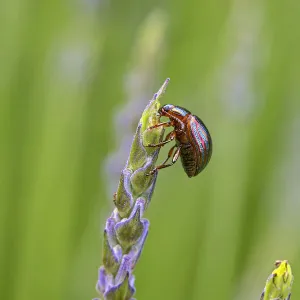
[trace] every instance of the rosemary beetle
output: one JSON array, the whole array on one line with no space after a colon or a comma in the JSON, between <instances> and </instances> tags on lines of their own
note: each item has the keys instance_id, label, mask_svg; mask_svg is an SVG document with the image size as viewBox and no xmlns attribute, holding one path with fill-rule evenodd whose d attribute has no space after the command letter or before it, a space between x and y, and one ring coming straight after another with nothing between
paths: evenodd
<instances>
[{"instance_id":1,"label":"rosemary beetle","mask_svg":"<svg viewBox=\"0 0 300 300\"><path fill-rule=\"evenodd\" d=\"M162 164L157 166L151 171L149 175L153 174L159 170L173 165L178 159L180 157L184 170L189 177L193 177L199 174L207 165L212 155L212 140L208 130L200 118L191 114L191 112L186 109L179 106L175 106L171 104L168 104L161 107L158 112L159 117L166 116L170 121L159 123L146 129L151 130L160 127L174 127L174 130L169 133L162 142L155 144L148 144L147 147L162 147L175 139L176 144L170 149L166 159ZM172 157L171 164L166 162Z\"/></svg>"}]
</instances>

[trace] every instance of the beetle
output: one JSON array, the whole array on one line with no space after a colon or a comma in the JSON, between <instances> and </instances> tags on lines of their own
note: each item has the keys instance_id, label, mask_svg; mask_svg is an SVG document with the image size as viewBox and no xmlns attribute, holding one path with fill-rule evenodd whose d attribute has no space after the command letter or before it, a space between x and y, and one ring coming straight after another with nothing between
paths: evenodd
<instances>
[{"instance_id":1,"label":"beetle","mask_svg":"<svg viewBox=\"0 0 300 300\"><path fill-rule=\"evenodd\" d=\"M162 164L157 166L152 170L150 171L149 175L153 174L159 170L171 166L181 157L182 166L188 177L193 177L199 174L206 166L210 160L212 153L212 140L209 132L202 120L183 107L177 106L171 104L167 104L158 109L159 119L163 116L168 117L170 121L159 123L146 129L151 130L160 127L174 127L174 130L169 133L162 142L155 144L148 144L147 147L162 147L175 139L176 144L169 150L167 158ZM171 163L166 164L171 157L172 157ZM172 154L176 148L174 155Z\"/></svg>"}]
</instances>

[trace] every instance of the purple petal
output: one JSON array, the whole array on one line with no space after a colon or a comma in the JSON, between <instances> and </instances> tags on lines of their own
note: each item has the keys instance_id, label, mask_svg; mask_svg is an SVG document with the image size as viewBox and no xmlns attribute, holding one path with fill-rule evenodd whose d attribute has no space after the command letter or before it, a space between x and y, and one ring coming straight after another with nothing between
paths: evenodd
<instances>
[{"instance_id":1,"label":"purple petal","mask_svg":"<svg viewBox=\"0 0 300 300\"><path fill-rule=\"evenodd\" d=\"M143 249L144 244L146 240L148 234L148 230L150 225L150 223L148 220L144 219L142 221L144 228L142 235L137 243L133 246L131 252L133 253L131 254L134 258L132 261L132 269L134 268L140 256Z\"/></svg>"},{"instance_id":2,"label":"purple petal","mask_svg":"<svg viewBox=\"0 0 300 300\"><path fill-rule=\"evenodd\" d=\"M131 272L131 259L132 259L130 255L124 255L121 263L117 274L115 278L115 284L119 284L119 283L123 282L125 277L128 272Z\"/></svg>"},{"instance_id":3,"label":"purple petal","mask_svg":"<svg viewBox=\"0 0 300 300\"><path fill-rule=\"evenodd\" d=\"M102 265L99 269L98 274L98 279L96 287L96 288L102 295L105 292L106 288L106 274L105 269Z\"/></svg>"},{"instance_id":4,"label":"purple petal","mask_svg":"<svg viewBox=\"0 0 300 300\"><path fill-rule=\"evenodd\" d=\"M109 242L112 247L116 245L117 245L117 240L116 236L115 227L116 222L111 216L109 219L108 217L105 228Z\"/></svg>"}]
</instances>

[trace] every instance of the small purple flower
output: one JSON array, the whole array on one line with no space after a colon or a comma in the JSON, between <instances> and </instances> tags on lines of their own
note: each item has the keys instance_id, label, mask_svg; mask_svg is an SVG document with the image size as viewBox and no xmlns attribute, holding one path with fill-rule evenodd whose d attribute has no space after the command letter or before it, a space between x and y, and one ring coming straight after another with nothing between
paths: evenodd
<instances>
[{"instance_id":1,"label":"small purple flower","mask_svg":"<svg viewBox=\"0 0 300 300\"><path fill-rule=\"evenodd\" d=\"M157 174L146 176L154 168L158 155L159 149L145 147L144 144L154 143L158 143L163 135L163 129L161 128L145 132L148 127L158 123L158 119L159 99L164 92L169 80L168 78L158 92L154 94L153 98L145 109L138 125L136 133L133 140L129 157L125 167L122 172L117 191L114 196L114 200L115 208L111 216L107 219L104 231L102 266L99 269L99 273L96 288L103 300L133 300L133 296L135 292L133 270L140 256L147 236L150 223L143 215L150 202L156 182Z\"/></svg>"}]
</instances>

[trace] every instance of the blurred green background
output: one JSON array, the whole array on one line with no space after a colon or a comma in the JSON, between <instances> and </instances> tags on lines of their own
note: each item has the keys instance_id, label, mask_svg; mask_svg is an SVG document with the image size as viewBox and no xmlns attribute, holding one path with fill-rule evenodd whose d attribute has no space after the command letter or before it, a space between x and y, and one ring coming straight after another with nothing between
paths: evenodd
<instances>
[{"instance_id":1,"label":"blurred green background","mask_svg":"<svg viewBox=\"0 0 300 300\"><path fill-rule=\"evenodd\" d=\"M82 300L97 297L95 289L98 268L101 263L102 231L106 218L112 210L112 195L117 186L119 174L126 161L132 136L143 108L167 77L172 78L163 101L185 107L203 119L211 133L214 144L212 160L205 171L195 178L189 179L179 163L159 174L156 189L146 216L152 224L142 256L136 269L137 300L226 299L258 299L276 259L289 259L295 275L292 299L300 298L299 270L300 264L300 183L299 135L300 129L300 2L295 0L230 0L182 1L178 0L144 1L87 0L65 1L14 0L2 2L0 13L0 138L0 299ZM161 153L159 160L163 160L166 152Z\"/></svg>"}]
</instances>

